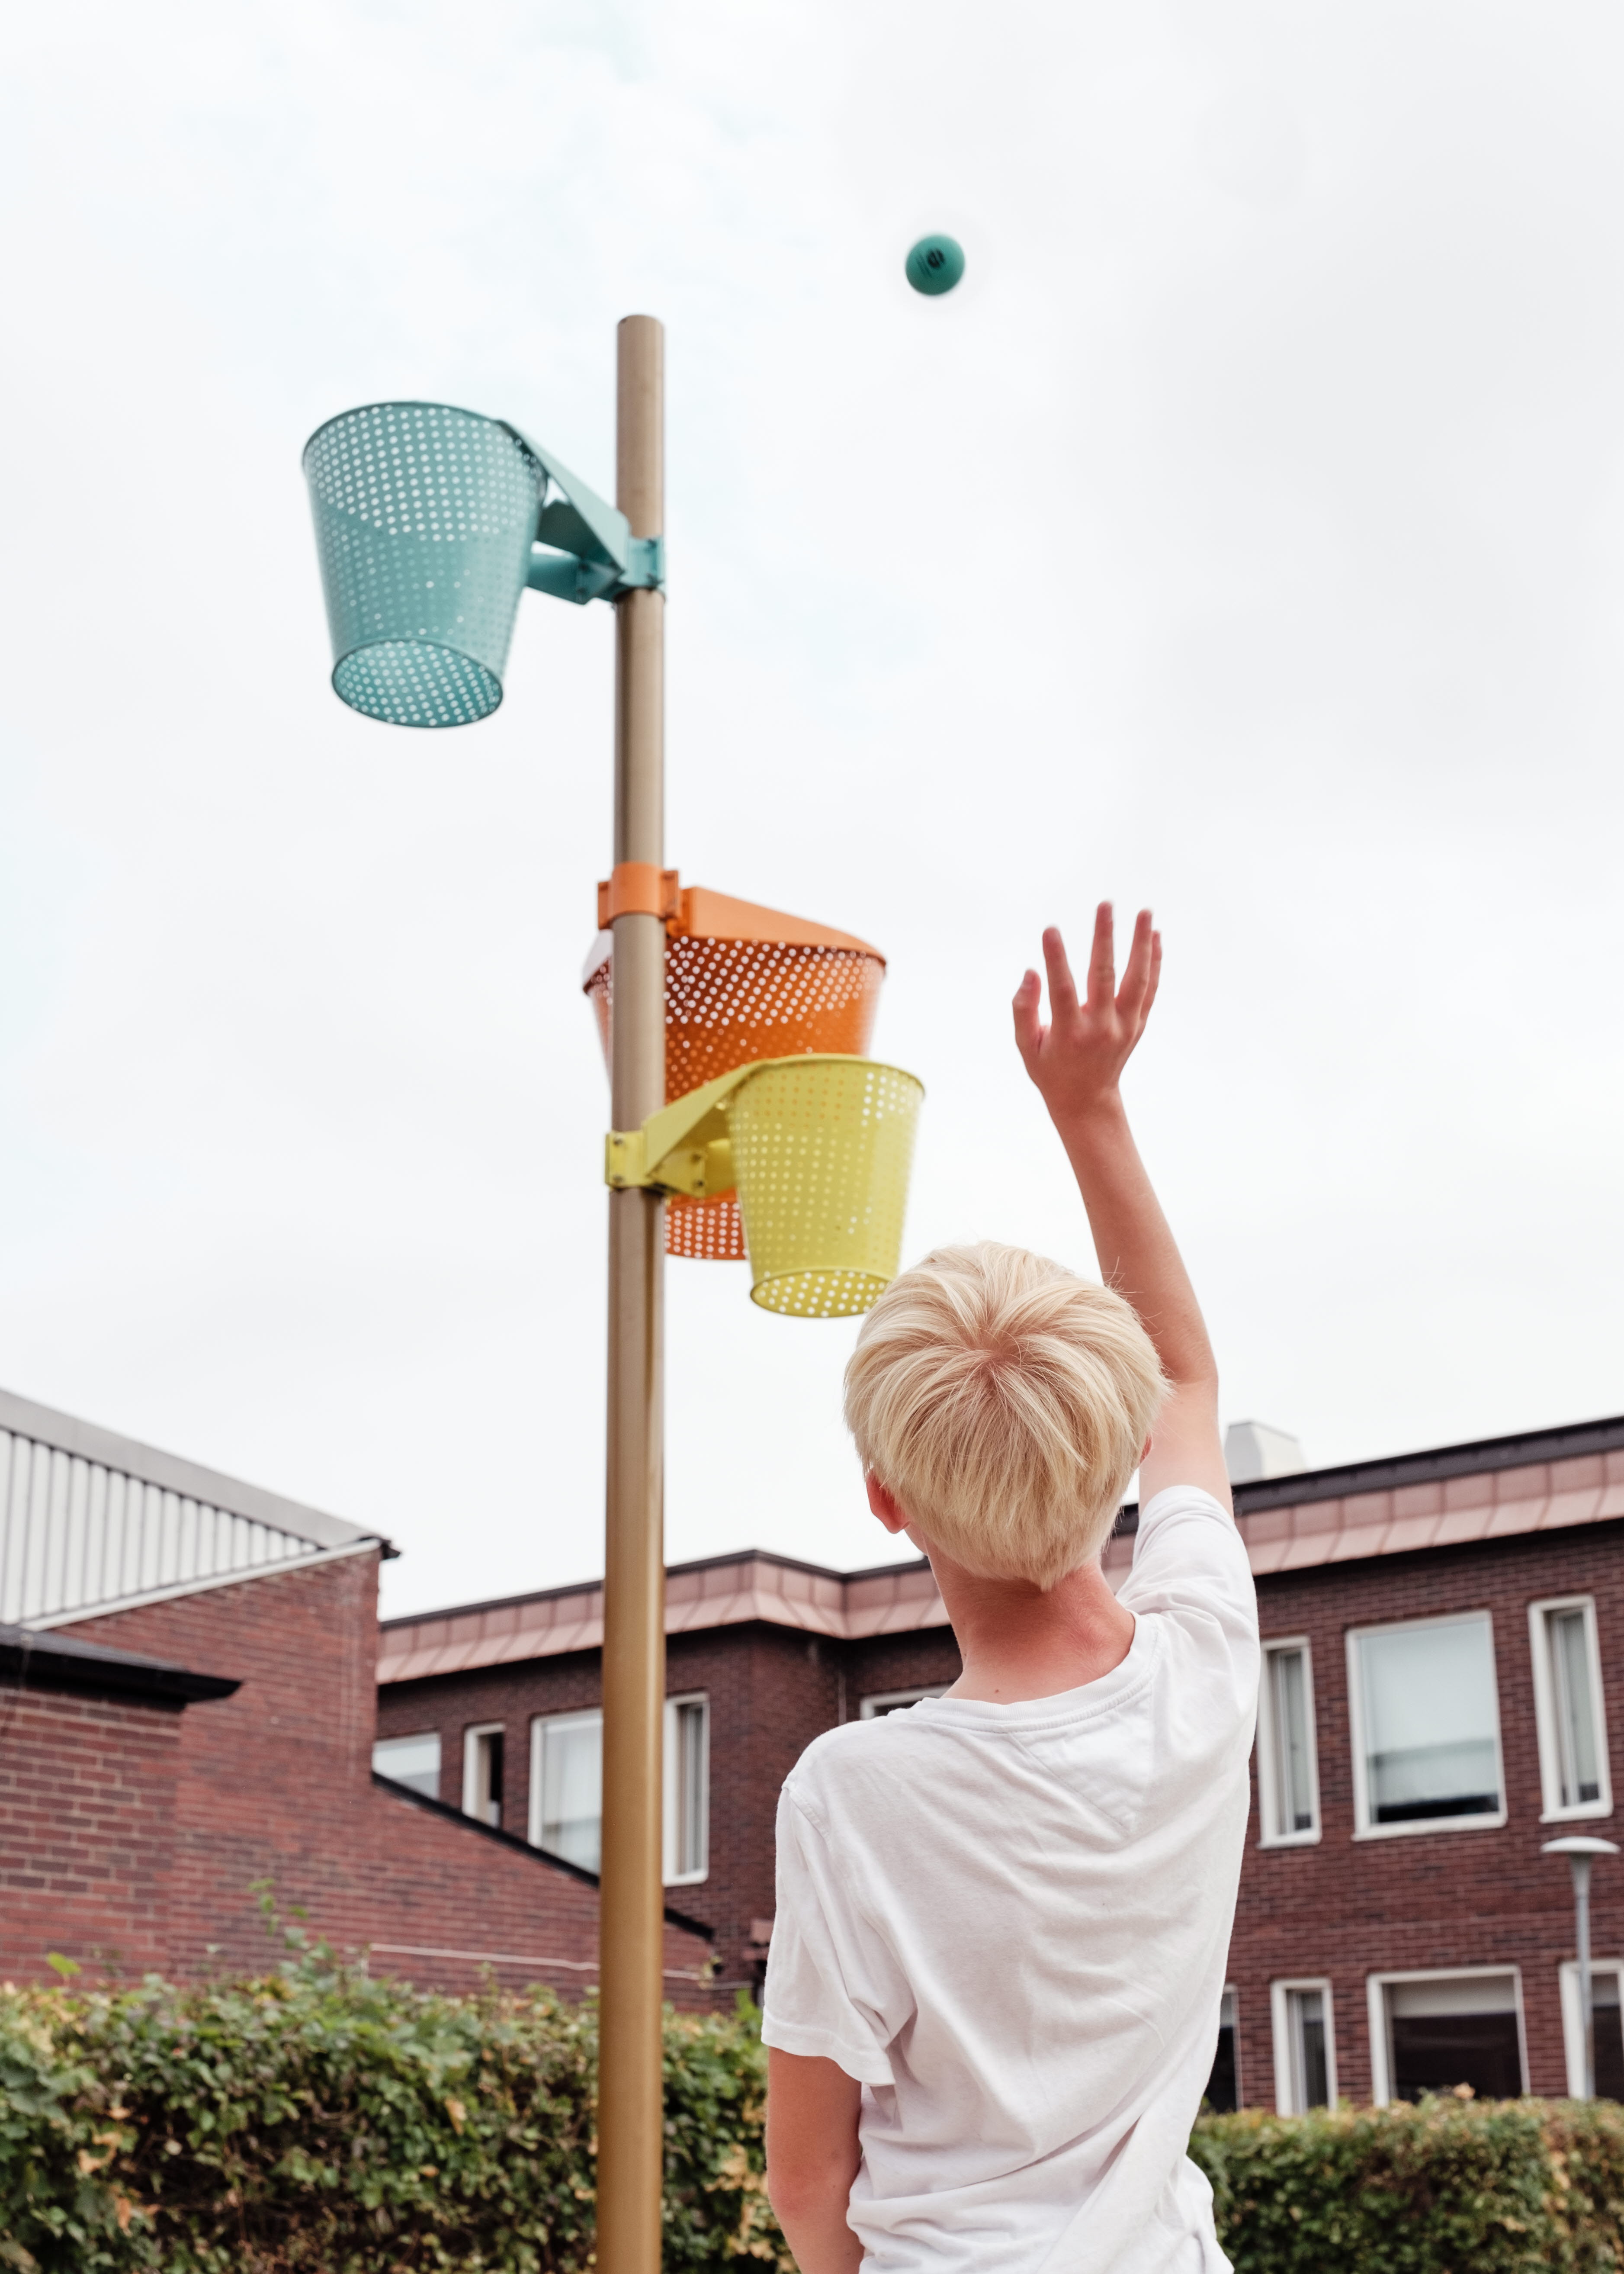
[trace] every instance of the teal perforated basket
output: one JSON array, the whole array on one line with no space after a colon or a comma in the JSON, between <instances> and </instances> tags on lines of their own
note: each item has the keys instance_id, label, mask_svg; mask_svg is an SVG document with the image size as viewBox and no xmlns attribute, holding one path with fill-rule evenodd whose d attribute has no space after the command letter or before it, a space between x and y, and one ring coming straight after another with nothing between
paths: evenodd
<instances>
[{"instance_id":1,"label":"teal perforated basket","mask_svg":"<svg viewBox=\"0 0 1624 2274\"><path fill-rule=\"evenodd\" d=\"M332 684L344 702L370 717L397 725L437 728L471 723L493 712L502 699L502 678L545 486L544 471L520 435L502 422L450 406L403 401L371 405L342 413L315 431L304 451L335 659Z\"/></svg>"}]
</instances>

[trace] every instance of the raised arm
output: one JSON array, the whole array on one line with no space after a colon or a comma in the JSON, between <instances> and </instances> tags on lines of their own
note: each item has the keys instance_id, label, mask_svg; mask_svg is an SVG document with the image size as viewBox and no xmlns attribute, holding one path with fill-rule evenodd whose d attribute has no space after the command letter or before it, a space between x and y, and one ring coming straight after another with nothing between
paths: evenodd
<instances>
[{"instance_id":1,"label":"raised arm","mask_svg":"<svg viewBox=\"0 0 1624 2274\"><path fill-rule=\"evenodd\" d=\"M1131 1133L1119 1088L1120 1073L1143 1031L1157 991L1162 944L1147 910L1139 913L1120 989L1116 979L1111 906L1103 902L1097 911L1086 1000L1079 1001L1058 929L1042 934L1051 1018L1046 1028L1040 1019L1041 984L1035 971L1027 971L1013 1000L1016 1043L1028 1073L1042 1096L1078 1178L1103 1279L1134 1306L1152 1340L1172 1386L1139 1472L1142 1502L1171 1484L1198 1485L1231 1505L1218 1426L1216 1365L1193 1289Z\"/></svg>"}]
</instances>

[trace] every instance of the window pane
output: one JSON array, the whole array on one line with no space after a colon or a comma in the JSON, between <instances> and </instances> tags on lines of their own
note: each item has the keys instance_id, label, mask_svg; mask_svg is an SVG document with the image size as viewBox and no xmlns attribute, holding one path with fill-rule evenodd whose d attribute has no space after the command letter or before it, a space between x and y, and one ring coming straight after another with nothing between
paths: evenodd
<instances>
[{"instance_id":1,"label":"window pane","mask_svg":"<svg viewBox=\"0 0 1624 2274\"><path fill-rule=\"evenodd\" d=\"M668 1772L676 1777L676 1840L675 1871L683 1875L703 1871L706 1859L706 1752L707 1713L703 1703L691 1700L676 1708L675 1758Z\"/></svg>"},{"instance_id":2,"label":"window pane","mask_svg":"<svg viewBox=\"0 0 1624 2274\"><path fill-rule=\"evenodd\" d=\"M1278 1835L1313 1829L1312 1796L1304 1654L1301 1650L1272 1652L1273 1715L1277 1755L1275 1771L1277 1821L1274 1829Z\"/></svg>"},{"instance_id":3,"label":"window pane","mask_svg":"<svg viewBox=\"0 0 1624 2274\"><path fill-rule=\"evenodd\" d=\"M602 1740L601 1716L561 1725L543 1724L541 1846L590 1871L600 1869L601 1844Z\"/></svg>"},{"instance_id":4,"label":"window pane","mask_svg":"<svg viewBox=\"0 0 1624 2274\"><path fill-rule=\"evenodd\" d=\"M1561 1788L1560 1805L1568 1807L1599 1799L1600 1788L1595 1710L1584 1612L1579 1608L1547 1614L1556 1713Z\"/></svg>"},{"instance_id":5,"label":"window pane","mask_svg":"<svg viewBox=\"0 0 1624 2274\"><path fill-rule=\"evenodd\" d=\"M1290 2029L1293 2096L1296 2112L1327 2105L1328 2097L1327 2067L1323 1993L1316 1989L1288 1992L1289 2023Z\"/></svg>"},{"instance_id":6,"label":"window pane","mask_svg":"<svg viewBox=\"0 0 1624 2274\"><path fill-rule=\"evenodd\" d=\"M1390 1985L1387 1993L1394 2097L1414 2101L1425 2091L1447 2092L1461 2083L1469 2084L1478 2097L1500 2098L1519 2096L1522 2087L1514 1984L1511 1977L1447 1979Z\"/></svg>"},{"instance_id":7,"label":"window pane","mask_svg":"<svg viewBox=\"0 0 1624 2274\"><path fill-rule=\"evenodd\" d=\"M1624 2102L1624 2034L1620 2029L1619 1980L1616 1974L1598 1972L1592 1976L1593 2041L1596 2085L1598 2097Z\"/></svg>"},{"instance_id":8,"label":"window pane","mask_svg":"<svg viewBox=\"0 0 1624 2274\"><path fill-rule=\"evenodd\" d=\"M477 1751L476 1774L476 1813L488 1825L500 1829L502 1817L503 1766L503 1735L500 1730L481 1735L477 1741Z\"/></svg>"},{"instance_id":9,"label":"window pane","mask_svg":"<svg viewBox=\"0 0 1624 2274\"><path fill-rule=\"evenodd\" d=\"M1362 1635L1358 1641L1371 1819L1379 1824L1496 1812L1500 1806L1496 1738L1496 1710L1490 1630L1485 1619Z\"/></svg>"},{"instance_id":10,"label":"window pane","mask_svg":"<svg viewBox=\"0 0 1624 2274\"><path fill-rule=\"evenodd\" d=\"M1236 2012L1235 1992L1226 1990L1222 1999L1218 2036L1214 2062L1204 2096L1205 2104L1215 2112L1231 2112L1238 2106Z\"/></svg>"},{"instance_id":11,"label":"window pane","mask_svg":"<svg viewBox=\"0 0 1624 2274\"><path fill-rule=\"evenodd\" d=\"M440 1742L439 1733L427 1733L377 1741L372 1749L372 1767L378 1773L434 1800L440 1796Z\"/></svg>"}]
</instances>

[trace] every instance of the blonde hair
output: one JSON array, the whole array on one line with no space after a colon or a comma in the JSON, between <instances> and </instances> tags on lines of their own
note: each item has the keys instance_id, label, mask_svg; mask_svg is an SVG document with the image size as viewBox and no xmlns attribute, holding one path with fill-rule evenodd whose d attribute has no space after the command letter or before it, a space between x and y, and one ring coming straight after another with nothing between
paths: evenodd
<instances>
[{"instance_id":1,"label":"blonde hair","mask_svg":"<svg viewBox=\"0 0 1624 2274\"><path fill-rule=\"evenodd\" d=\"M1046 1591L1102 1547L1168 1386L1154 1347L1133 1308L1120 1296L1028 1251L986 1242L937 1250L891 1283L867 1315L845 1375L845 1414L864 1465L935 1545L968 1570L988 1577L1024 1577Z\"/></svg>"}]
</instances>

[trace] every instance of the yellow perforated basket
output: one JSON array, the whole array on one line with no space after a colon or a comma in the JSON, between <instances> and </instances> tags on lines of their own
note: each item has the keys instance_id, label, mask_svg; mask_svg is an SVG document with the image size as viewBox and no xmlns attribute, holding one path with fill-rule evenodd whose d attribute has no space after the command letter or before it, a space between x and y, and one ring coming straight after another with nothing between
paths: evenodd
<instances>
[{"instance_id":1,"label":"yellow perforated basket","mask_svg":"<svg viewBox=\"0 0 1624 2274\"><path fill-rule=\"evenodd\" d=\"M772 1312L808 1317L836 1317L866 1312L898 1271L911 1163L922 1086L913 1075L882 1063L859 1058L810 1057L766 1065L743 1081L729 1101L727 1119L736 1186L752 1275L752 1300Z\"/></svg>"}]
</instances>

